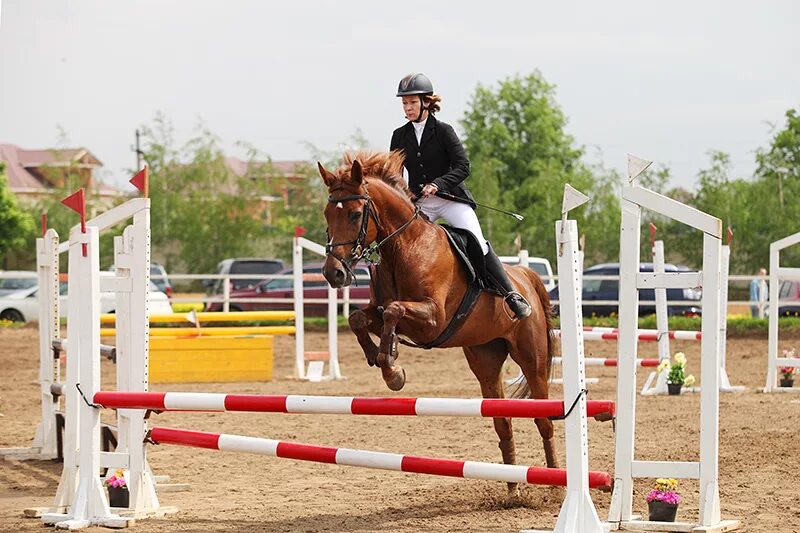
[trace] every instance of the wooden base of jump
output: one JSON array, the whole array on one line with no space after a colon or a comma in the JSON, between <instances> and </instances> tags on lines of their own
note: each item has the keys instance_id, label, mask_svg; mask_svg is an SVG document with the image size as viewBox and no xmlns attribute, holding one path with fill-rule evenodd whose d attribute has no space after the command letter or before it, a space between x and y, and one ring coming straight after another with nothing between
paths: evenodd
<instances>
[{"instance_id":1,"label":"wooden base of jump","mask_svg":"<svg viewBox=\"0 0 800 533\"><path fill-rule=\"evenodd\" d=\"M244 337L202 337L180 338L152 337L150 341L149 368L150 383L220 382L271 381L273 376L273 336L246 336Z\"/></svg>"}]
</instances>

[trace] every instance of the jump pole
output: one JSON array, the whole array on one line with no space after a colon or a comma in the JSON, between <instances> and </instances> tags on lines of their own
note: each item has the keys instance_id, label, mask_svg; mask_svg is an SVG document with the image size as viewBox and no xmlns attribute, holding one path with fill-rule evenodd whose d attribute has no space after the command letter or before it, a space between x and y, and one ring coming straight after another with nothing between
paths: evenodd
<instances>
[{"instance_id":1,"label":"jump pole","mask_svg":"<svg viewBox=\"0 0 800 533\"><path fill-rule=\"evenodd\" d=\"M262 412L296 414L334 414L412 416L440 416L534 418L559 417L565 415L565 400L507 399L488 399L360 397L282 395L254 395L178 392L152 392L134 393L102 391L94 395L93 402L105 408L122 409L144 409L158 411ZM608 418L613 417L615 410L614 402L605 400L588 400L587 405L587 415Z\"/></svg>"},{"instance_id":2,"label":"jump pole","mask_svg":"<svg viewBox=\"0 0 800 533\"><path fill-rule=\"evenodd\" d=\"M168 444L235 452L257 454L289 459L424 474L507 482L557 486L567 486L567 471L563 469L444 459L343 448L328 447L260 438L158 427L150 429L149 438L155 444ZM588 487L606 490L610 488L611 476L603 472L589 472Z\"/></svg>"}]
</instances>

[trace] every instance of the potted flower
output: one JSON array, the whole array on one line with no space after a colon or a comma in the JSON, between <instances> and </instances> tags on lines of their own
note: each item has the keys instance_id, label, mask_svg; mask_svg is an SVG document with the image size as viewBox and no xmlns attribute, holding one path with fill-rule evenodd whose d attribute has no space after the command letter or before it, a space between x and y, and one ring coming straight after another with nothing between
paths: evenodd
<instances>
[{"instance_id":1,"label":"potted flower","mask_svg":"<svg viewBox=\"0 0 800 533\"><path fill-rule=\"evenodd\" d=\"M669 367L669 373L667 377L668 395L679 395L684 384L688 387L692 386L695 382L694 375L685 375L685 368L687 360L684 353L679 352L674 355L674 361L672 364L669 360L662 361L656 372L660 373Z\"/></svg>"},{"instance_id":2,"label":"potted flower","mask_svg":"<svg viewBox=\"0 0 800 533\"><path fill-rule=\"evenodd\" d=\"M788 367L780 367L778 370L781 376L780 381L780 387L792 388L794 384L794 376L797 372L797 367ZM791 349L786 349L782 350L782 358L797 358L794 347Z\"/></svg>"},{"instance_id":3,"label":"potted flower","mask_svg":"<svg viewBox=\"0 0 800 533\"><path fill-rule=\"evenodd\" d=\"M676 492L678 481L672 478L658 478L656 482L655 488L650 491L646 498L648 505L650 521L669 522L674 522L676 517L678 505L681 500L680 495Z\"/></svg>"},{"instance_id":4,"label":"potted flower","mask_svg":"<svg viewBox=\"0 0 800 533\"><path fill-rule=\"evenodd\" d=\"M109 503L110 507L125 508L129 508L129 492L124 470L118 469L115 473L105 479L103 484L107 487L109 498Z\"/></svg>"}]
</instances>

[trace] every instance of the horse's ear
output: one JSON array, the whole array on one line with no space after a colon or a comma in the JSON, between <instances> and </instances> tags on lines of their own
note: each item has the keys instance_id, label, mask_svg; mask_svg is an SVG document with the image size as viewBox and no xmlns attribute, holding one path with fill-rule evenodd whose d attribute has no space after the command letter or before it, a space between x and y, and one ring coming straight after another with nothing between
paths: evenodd
<instances>
[{"instance_id":1,"label":"horse's ear","mask_svg":"<svg viewBox=\"0 0 800 533\"><path fill-rule=\"evenodd\" d=\"M321 176L325 185L329 187L335 182L336 176L324 168L324 167L318 160L318 169Z\"/></svg>"},{"instance_id":2,"label":"horse's ear","mask_svg":"<svg viewBox=\"0 0 800 533\"><path fill-rule=\"evenodd\" d=\"M356 185L361 185L363 177L362 167L360 161L357 159L355 159L352 164L351 173L351 181Z\"/></svg>"}]
</instances>

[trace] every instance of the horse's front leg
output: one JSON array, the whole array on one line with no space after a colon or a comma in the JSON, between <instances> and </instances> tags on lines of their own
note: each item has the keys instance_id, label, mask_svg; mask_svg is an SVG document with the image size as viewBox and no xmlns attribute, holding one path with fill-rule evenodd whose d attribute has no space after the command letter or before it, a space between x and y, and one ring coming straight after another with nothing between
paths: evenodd
<instances>
[{"instance_id":1,"label":"horse's front leg","mask_svg":"<svg viewBox=\"0 0 800 533\"><path fill-rule=\"evenodd\" d=\"M405 372L400 366L395 364L398 353L396 334L396 328L401 319L405 318L406 322L413 324L415 330L424 333L436 329L439 319L443 318L444 312L432 300L419 302L403 301L396 301L389 304L385 309L383 315L383 326L377 362L381 369L383 377L387 385L391 390L398 391L402 389L405 383Z\"/></svg>"},{"instance_id":2,"label":"horse's front leg","mask_svg":"<svg viewBox=\"0 0 800 533\"><path fill-rule=\"evenodd\" d=\"M349 316L349 324L351 329L355 335L366 357L369 366L376 366L377 360L379 349L370 336L370 331L379 335L380 331L381 317L376 308L371 304L363 309L355 309Z\"/></svg>"}]
</instances>

